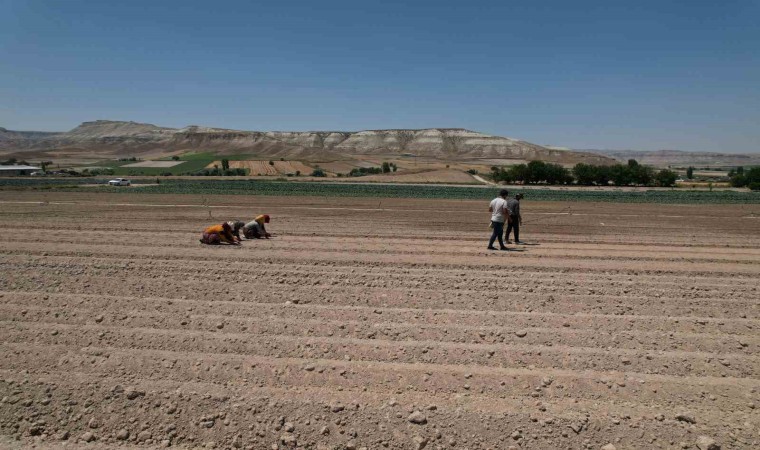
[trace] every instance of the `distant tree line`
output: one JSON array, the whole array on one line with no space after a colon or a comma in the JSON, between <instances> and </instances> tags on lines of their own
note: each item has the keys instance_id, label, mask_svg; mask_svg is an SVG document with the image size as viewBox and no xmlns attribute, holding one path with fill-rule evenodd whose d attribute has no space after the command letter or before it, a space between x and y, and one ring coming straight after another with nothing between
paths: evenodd
<instances>
[{"instance_id":1,"label":"distant tree line","mask_svg":"<svg viewBox=\"0 0 760 450\"><path fill-rule=\"evenodd\" d=\"M215 166L216 167L203 169L195 172L189 173L189 175L196 176L244 176L248 174L248 169L242 168L233 168L221 169ZM166 176L171 175L171 172L161 173Z\"/></svg>"},{"instance_id":2,"label":"distant tree line","mask_svg":"<svg viewBox=\"0 0 760 450\"><path fill-rule=\"evenodd\" d=\"M20 161L15 158L10 158L1 162L0 161L0 165L29 165L28 161L22 160Z\"/></svg>"},{"instance_id":3,"label":"distant tree line","mask_svg":"<svg viewBox=\"0 0 760 450\"><path fill-rule=\"evenodd\" d=\"M740 166L735 169L730 170L728 174L732 187L747 187L754 191L760 190L760 167L754 167L747 170Z\"/></svg>"},{"instance_id":4,"label":"distant tree line","mask_svg":"<svg viewBox=\"0 0 760 450\"><path fill-rule=\"evenodd\" d=\"M109 176L115 174L115 170L111 168L94 168L90 169L85 167L81 172L81 176L100 176L105 175Z\"/></svg>"},{"instance_id":5,"label":"distant tree line","mask_svg":"<svg viewBox=\"0 0 760 450\"><path fill-rule=\"evenodd\" d=\"M674 186L677 179L677 174L669 169L665 169L658 171L649 166L642 165L632 159L626 164L617 164L608 166L579 163L570 170L558 164L548 163L541 161L532 161L527 164L519 164L505 168L495 166L491 168L491 175L494 181L508 183L563 185L575 183L588 186L607 186L611 183L617 186L627 186L631 185L650 186L655 185L667 187Z\"/></svg>"}]
</instances>

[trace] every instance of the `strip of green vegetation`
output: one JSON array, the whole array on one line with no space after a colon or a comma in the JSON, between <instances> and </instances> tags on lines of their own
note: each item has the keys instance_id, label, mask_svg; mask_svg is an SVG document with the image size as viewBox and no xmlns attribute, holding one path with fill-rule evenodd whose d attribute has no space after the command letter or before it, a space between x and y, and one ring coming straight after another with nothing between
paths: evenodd
<instances>
[{"instance_id":1,"label":"strip of green vegetation","mask_svg":"<svg viewBox=\"0 0 760 450\"><path fill-rule=\"evenodd\" d=\"M32 178L15 177L11 178L0 178L0 189L46 189L64 186L73 186L78 187L84 185L100 185L107 186L110 178L74 177L62 177ZM131 180L131 184L146 184L155 183L155 180L149 179L138 179L136 180Z\"/></svg>"},{"instance_id":2,"label":"strip of green vegetation","mask_svg":"<svg viewBox=\"0 0 760 450\"><path fill-rule=\"evenodd\" d=\"M185 174L198 171L204 168L213 161L212 160L197 159L186 161L172 167L114 167L114 175L119 176L136 176L140 175L151 176L157 176L167 174L176 175Z\"/></svg>"},{"instance_id":3,"label":"strip of green vegetation","mask_svg":"<svg viewBox=\"0 0 760 450\"><path fill-rule=\"evenodd\" d=\"M281 196L373 197L388 198L420 198L489 200L495 196L498 188L489 188L460 186L412 185L381 185L317 182L272 181L250 180L185 180L161 179L161 184L131 189L129 193L156 194L258 195ZM706 191L682 190L642 190L636 191L602 190L587 191L579 190L531 189L525 191L528 199L532 201L572 201L640 203L693 204L760 204L760 192L722 190ZM63 190L74 184L103 184L106 180L80 179L9 179L0 179L0 188L40 188L59 183L64 184ZM113 191L105 186L90 188L97 191Z\"/></svg>"},{"instance_id":4,"label":"strip of green vegetation","mask_svg":"<svg viewBox=\"0 0 760 450\"><path fill-rule=\"evenodd\" d=\"M222 159L226 159L232 161L252 160L261 159L266 159L264 158L260 158L256 155L248 154L220 155L208 152L199 152L197 153L187 153L179 156L180 160L188 161L199 160L203 160L207 161L207 164L213 161L218 161Z\"/></svg>"},{"instance_id":5,"label":"strip of green vegetation","mask_svg":"<svg viewBox=\"0 0 760 450\"><path fill-rule=\"evenodd\" d=\"M88 165L89 167L104 168L114 168L130 164L137 162L138 161L118 160L107 160L103 161Z\"/></svg>"}]
</instances>

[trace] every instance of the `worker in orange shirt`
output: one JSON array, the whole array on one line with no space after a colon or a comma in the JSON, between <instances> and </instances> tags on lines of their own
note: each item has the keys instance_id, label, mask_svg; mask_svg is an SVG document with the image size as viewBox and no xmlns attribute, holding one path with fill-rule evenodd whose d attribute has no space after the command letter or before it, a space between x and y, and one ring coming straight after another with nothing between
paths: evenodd
<instances>
[{"instance_id":1,"label":"worker in orange shirt","mask_svg":"<svg viewBox=\"0 0 760 450\"><path fill-rule=\"evenodd\" d=\"M252 221L248 223L242 228L244 236L248 239L259 239L264 238L269 239L272 235L266 231L265 224L270 223L270 216L266 214L258 216Z\"/></svg>"},{"instance_id":2,"label":"worker in orange shirt","mask_svg":"<svg viewBox=\"0 0 760 450\"><path fill-rule=\"evenodd\" d=\"M233 234L232 228L226 221L225 223L211 226L205 229L200 240L201 243L211 245L217 245L223 242L234 245L239 245L239 242L235 238Z\"/></svg>"}]
</instances>

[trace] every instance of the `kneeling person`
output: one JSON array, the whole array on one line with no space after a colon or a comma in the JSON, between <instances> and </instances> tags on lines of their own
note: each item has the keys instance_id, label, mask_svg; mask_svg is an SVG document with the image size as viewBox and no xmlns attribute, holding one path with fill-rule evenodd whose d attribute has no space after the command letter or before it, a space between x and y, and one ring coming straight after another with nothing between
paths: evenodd
<instances>
[{"instance_id":1,"label":"kneeling person","mask_svg":"<svg viewBox=\"0 0 760 450\"><path fill-rule=\"evenodd\" d=\"M222 224L210 226L204 230L202 237L200 240L201 243L209 245L217 245L223 242L234 245L239 245L239 242L236 241L232 232L232 227L226 222Z\"/></svg>"},{"instance_id":2,"label":"kneeling person","mask_svg":"<svg viewBox=\"0 0 760 450\"><path fill-rule=\"evenodd\" d=\"M271 234L266 231L265 224L270 222L270 216L265 214L257 216L254 220L246 224L242 228L244 236L248 239L258 239L265 238L267 239L271 237Z\"/></svg>"},{"instance_id":3,"label":"kneeling person","mask_svg":"<svg viewBox=\"0 0 760 450\"><path fill-rule=\"evenodd\" d=\"M240 236L240 232L244 226L245 224L244 222L237 220L233 221L228 221L227 224L229 224L232 230L232 234L236 239L239 243L242 240Z\"/></svg>"}]
</instances>

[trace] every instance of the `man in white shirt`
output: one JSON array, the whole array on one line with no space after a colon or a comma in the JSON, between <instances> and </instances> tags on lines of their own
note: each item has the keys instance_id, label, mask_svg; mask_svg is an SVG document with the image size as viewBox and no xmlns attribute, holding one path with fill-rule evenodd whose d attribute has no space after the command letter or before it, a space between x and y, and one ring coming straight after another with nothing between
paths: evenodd
<instances>
[{"instance_id":1,"label":"man in white shirt","mask_svg":"<svg viewBox=\"0 0 760 450\"><path fill-rule=\"evenodd\" d=\"M508 192L505 188L499 192L499 196L491 201L489 207L489 212L491 212L491 222L493 230L488 246L488 250L497 250L493 246L495 240L498 239L500 246L500 250L507 250L507 248L504 244L503 239L504 226L507 216L507 202Z\"/></svg>"}]
</instances>

